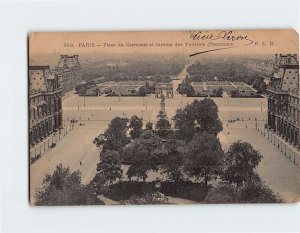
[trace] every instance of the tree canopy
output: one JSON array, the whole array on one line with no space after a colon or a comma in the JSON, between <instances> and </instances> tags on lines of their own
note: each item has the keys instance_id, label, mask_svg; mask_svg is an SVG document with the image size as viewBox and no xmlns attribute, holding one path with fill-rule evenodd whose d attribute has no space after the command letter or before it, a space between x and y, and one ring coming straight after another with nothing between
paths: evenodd
<instances>
[{"instance_id":1,"label":"tree canopy","mask_svg":"<svg viewBox=\"0 0 300 233\"><path fill-rule=\"evenodd\" d=\"M219 174L222 168L222 164L224 159L223 151L220 144L219 140L217 139L215 135L204 133L199 133L194 136L192 140L187 146L187 153L184 166L186 171L190 176L194 176L196 179L203 178L206 188L208 185L208 181L214 178Z\"/></svg>"},{"instance_id":2,"label":"tree canopy","mask_svg":"<svg viewBox=\"0 0 300 233\"><path fill-rule=\"evenodd\" d=\"M181 139L190 140L193 136L195 132L205 132L216 135L223 129L222 124L218 116L218 108L214 101L206 98L202 100L196 100L191 104L187 105L184 109L177 109L176 113L173 119L175 122L175 129L179 130L178 135Z\"/></svg>"},{"instance_id":3,"label":"tree canopy","mask_svg":"<svg viewBox=\"0 0 300 233\"><path fill-rule=\"evenodd\" d=\"M161 144L161 140L156 134L151 131L144 131L138 139L131 143L126 146L124 150L123 161L124 161L130 164L130 166L127 172L129 179L132 177L142 178L144 181L147 177L148 170L157 170L157 167L160 160L159 153L153 153L159 149Z\"/></svg>"},{"instance_id":4,"label":"tree canopy","mask_svg":"<svg viewBox=\"0 0 300 233\"><path fill-rule=\"evenodd\" d=\"M128 119L117 117L115 117L111 122L106 130L103 135L104 139L103 150L113 150L117 151L119 150L130 141L128 137L126 136Z\"/></svg>"},{"instance_id":5,"label":"tree canopy","mask_svg":"<svg viewBox=\"0 0 300 233\"><path fill-rule=\"evenodd\" d=\"M237 141L230 145L228 150L225 154L225 167L223 175L223 179L231 183L235 183L237 188L245 182L247 182L256 177L256 169L258 165L262 158L261 154L253 148L251 144L247 142Z\"/></svg>"},{"instance_id":6,"label":"tree canopy","mask_svg":"<svg viewBox=\"0 0 300 233\"><path fill-rule=\"evenodd\" d=\"M167 136L169 129L170 131L171 125L168 119L166 114L162 111L161 110L157 116L157 120L158 119L156 123L156 125L155 127L158 132L158 134L162 137L163 137Z\"/></svg>"},{"instance_id":7,"label":"tree canopy","mask_svg":"<svg viewBox=\"0 0 300 233\"><path fill-rule=\"evenodd\" d=\"M133 138L134 139L139 137L142 132L142 130L143 124L142 119L141 119L134 115L134 116L131 117L129 124L129 128L131 129L129 133L130 133L131 138Z\"/></svg>"},{"instance_id":8,"label":"tree canopy","mask_svg":"<svg viewBox=\"0 0 300 233\"><path fill-rule=\"evenodd\" d=\"M102 151L100 154L100 161L97 165L97 175L101 175L109 184L111 184L116 180L121 178L123 172L121 168L121 162L120 157L118 152L114 151L106 150L107 151Z\"/></svg>"},{"instance_id":9,"label":"tree canopy","mask_svg":"<svg viewBox=\"0 0 300 233\"><path fill-rule=\"evenodd\" d=\"M35 204L38 205L54 206L59 205L85 205L102 204L102 202L97 199L93 189L90 185L84 186L81 183L81 173L78 171L71 172L69 168L65 168L60 163L56 168L52 175L46 174L43 180L42 187L37 190L35 197L36 199Z\"/></svg>"}]
</instances>

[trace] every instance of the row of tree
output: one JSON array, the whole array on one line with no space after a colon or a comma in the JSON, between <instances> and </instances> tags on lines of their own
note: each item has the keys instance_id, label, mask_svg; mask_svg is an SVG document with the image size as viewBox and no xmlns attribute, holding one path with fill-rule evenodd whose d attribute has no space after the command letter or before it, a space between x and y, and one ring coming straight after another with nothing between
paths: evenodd
<instances>
[{"instance_id":1,"label":"row of tree","mask_svg":"<svg viewBox=\"0 0 300 233\"><path fill-rule=\"evenodd\" d=\"M219 61L211 62L207 63L203 63L198 62L188 67L187 70L192 81L197 82L205 80L213 80L216 76L219 80L240 81L252 85L256 78L262 74L250 69L245 65L239 62L233 61L227 61L221 60Z\"/></svg>"},{"instance_id":2,"label":"row of tree","mask_svg":"<svg viewBox=\"0 0 300 233\"><path fill-rule=\"evenodd\" d=\"M172 75L176 75L184 68L185 64L185 60L175 56L159 57L151 57L141 56L143 57L120 58L115 60L99 61L90 61L82 65L82 76L87 80L95 79L100 76L103 77L108 77L110 81L125 81L129 80L134 81L139 80L143 80L147 81L146 78L149 77L151 81L159 82L166 81L166 76ZM121 58L123 62L121 65L119 62ZM107 65L107 63L114 63L114 65L111 64ZM170 77L167 79L170 80Z\"/></svg>"}]
</instances>

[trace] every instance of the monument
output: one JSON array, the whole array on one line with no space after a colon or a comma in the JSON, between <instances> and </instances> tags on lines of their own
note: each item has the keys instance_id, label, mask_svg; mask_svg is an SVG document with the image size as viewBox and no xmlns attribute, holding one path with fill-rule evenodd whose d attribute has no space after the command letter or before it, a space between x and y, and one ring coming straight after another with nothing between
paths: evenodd
<instances>
[{"instance_id":1,"label":"monument","mask_svg":"<svg viewBox=\"0 0 300 233\"><path fill-rule=\"evenodd\" d=\"M164 113L165 113L165 97L163 93L161 96L160 111Z\"/></svg>"}]
</instances>

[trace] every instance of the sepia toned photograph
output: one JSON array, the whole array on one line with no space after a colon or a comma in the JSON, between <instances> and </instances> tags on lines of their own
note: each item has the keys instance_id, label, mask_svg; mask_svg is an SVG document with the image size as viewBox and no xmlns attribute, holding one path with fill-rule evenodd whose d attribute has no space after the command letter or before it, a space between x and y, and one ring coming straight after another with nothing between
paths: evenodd
<instances>
[{"instance_id":1,"label":"sepia toned photograph","mask_svg":"<svg viewBox=\"0 0 300 233\"><path fill-rule=\"evenodd\" d=\"M198 204L295 203L300 201L300 167L299 38L295 30L188 30L183 31L113 32L31 32L28 36L28 155L29 177L29 203L35 206L107 205Z\"/></svg>"}]
</instances>

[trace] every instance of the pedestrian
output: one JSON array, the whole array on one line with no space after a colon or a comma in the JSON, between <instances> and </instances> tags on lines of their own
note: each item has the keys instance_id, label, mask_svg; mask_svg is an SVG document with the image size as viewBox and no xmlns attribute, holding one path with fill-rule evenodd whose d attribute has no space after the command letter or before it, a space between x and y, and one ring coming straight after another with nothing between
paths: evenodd
<instances>
[{"instance_id":1,"label":"pedestrian","mask_svg":"<svg viewBox=\"0 0 300 233\"><path fill-rule=\"evenodd\" d=\"M82 163L80 160L80 165L81 167Z\"/></svg>"}]
</instances>

